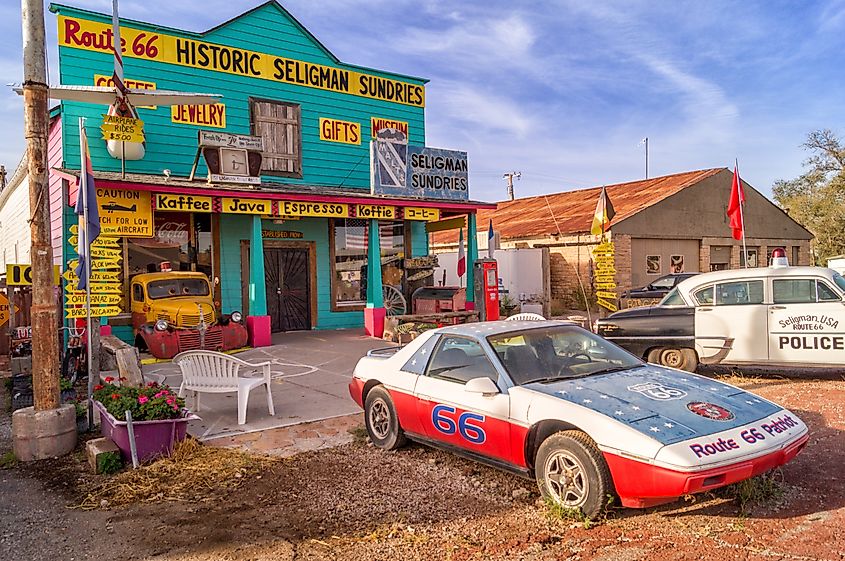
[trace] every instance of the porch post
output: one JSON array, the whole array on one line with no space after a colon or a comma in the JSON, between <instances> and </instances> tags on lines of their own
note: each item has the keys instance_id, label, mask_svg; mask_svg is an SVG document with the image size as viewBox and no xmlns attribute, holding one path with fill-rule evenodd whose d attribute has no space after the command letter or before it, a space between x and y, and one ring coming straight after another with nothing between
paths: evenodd
<instances>
[{"instance_id":1,"label":"porch post","mask_svg":"<svg viewBox=\"0 0 845 561\"><path fill-rule=\"evenodd\" d=\"M250 314L247 318L247 326L250 338L250 344L254 347L269 346L271 342L271 323L270 318L267 314L267 299L266 294L262 226L262 218L256 214L252 219L252 226L250 240L249 265L250 270L249 297Z\"/></svg>"},{"instance_id":2,"label":"porch post","mask_svg":"<svg viewBox=\"0 0 845 561\"><path fill-rule=\"evenodd\" d=\"M367 296L367 305L364 311L365 332L370 336L382 338L386 312L384 308L380 250L380 242L378 220L369 220L368 225Z\"/></svg>"},{"instance_id":3,"label":"porch post","mask_svg":"<svg viewBox=\"0 0 845 561\"><path fill-rule=\"evenodd\" d=\"M476 226L476 213L471 213L467 215L467 252L466 275L466 306L469 311L475 309L474 294L474 264L478 257L477 229Z\"/></svg>"}]
</instances>

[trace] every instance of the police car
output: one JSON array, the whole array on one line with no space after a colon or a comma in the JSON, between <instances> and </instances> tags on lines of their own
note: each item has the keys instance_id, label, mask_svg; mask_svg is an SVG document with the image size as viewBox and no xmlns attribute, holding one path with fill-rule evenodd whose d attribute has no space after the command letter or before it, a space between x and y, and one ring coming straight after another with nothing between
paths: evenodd
<instances>
[{"instance_id":1,"label":"police car","mask_svg":"<svg viewBox=\"0 0 845 561\"><path fill-rule=\"evenodd\" d=\"M595 517L614 495L627 507L643 507L669 502L683 495L710 490L752 477L790 461L808 441L807 427L795 414L749 392L710 379L646 363L617 346L567 321L500 321L447 327L425 332L405 347L372 351L357 364L349 388L351 396L364 410L367 433L375 446L389 451L400 447L409 439L440 447L537 480L542 496L568 508L580 509L587 517Z\"/></svg>"},{"instance_id":2,"label":"police car","mask_svg":"<svg viewBox=\"0 0 845 561\"><path fill-rule=\"evenodd\" d=\"M680 283L657 306L617 312L597 322L597 333L650 362L691 371L699 364L800 366L805 367L828 367L845 366L845 277L831 269L818 267L789 267L781 250L775 250L772 266L722 271L700 274Z\"/></svg>"}]
</instances>

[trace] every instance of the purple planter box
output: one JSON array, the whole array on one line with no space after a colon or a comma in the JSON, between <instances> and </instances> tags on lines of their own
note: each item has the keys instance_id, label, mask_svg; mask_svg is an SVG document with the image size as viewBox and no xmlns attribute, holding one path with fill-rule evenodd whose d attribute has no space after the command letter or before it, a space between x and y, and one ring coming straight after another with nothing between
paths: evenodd
<instances>
[{"instance_id":1,"label":"purple planter box","mask_svg":"<svg viewBox=\"0 0 845 561\"><path fill-rule=\"evenodd\" d=\"M185 416L174 419L147 421L133 421L133 425L138 459L141 463L159 456L170 456L175 442L185 440L188 421L200 419L185 409ZM124 461L131 463L131 453L129 435L126 421L118 420L113 417L100 402L94 401L95 405L100 413L102 435L114 441L120 450Z\"/></svg>"}]
</instances>

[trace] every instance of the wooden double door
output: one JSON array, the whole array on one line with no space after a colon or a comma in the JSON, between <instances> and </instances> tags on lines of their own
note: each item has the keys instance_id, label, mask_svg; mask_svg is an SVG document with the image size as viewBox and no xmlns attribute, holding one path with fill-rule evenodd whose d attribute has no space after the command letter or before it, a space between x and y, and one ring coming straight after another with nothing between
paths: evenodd
<instances>
[{"instance_id":1,"label":"wooden double door","mask_svg":"<svg viewBox=\"0 0 845 561\"><path fill-rule=\"evenodd\" d=\"M268 315L271 317L271 328L273 332L311 329L312 324L311 311L311 258L309 249L305 247L290 248L264 247L265 278Z\"/></svg>"}]
</instances>

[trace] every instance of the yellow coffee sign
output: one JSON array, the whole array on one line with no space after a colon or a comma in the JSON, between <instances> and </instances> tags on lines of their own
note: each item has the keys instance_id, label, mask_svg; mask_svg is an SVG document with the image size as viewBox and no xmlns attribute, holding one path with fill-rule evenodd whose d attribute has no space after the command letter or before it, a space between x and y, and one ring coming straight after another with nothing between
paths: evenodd
<instances>
[{"instance_id":1,"label":"yellow coffee sign","mask_svg":"<svg viewBox=\"0 0 845 561\"><path fill-rule=\"evenodd\" d=\"M156 83L140 80L136 80L124 77L123 82L127 88L145 90L156 90ZM104 75L94 74L94 85L102 87L114 87L113 77ZM139 106L139 108L150 109L156 109L156 106Z\"/></svg>"},{"instance_id":2,"label":"yellow coffee sign","mask_svg":"<svg viewBox=\"0 0 845 561\"><path fill-rule=\"evenodd\" d=\"M153 237L153 224L150 193L142 191L131 191L116 189L97 188L97 197L102 235L110 236ZM78 232L70 228L73 234Z\"/></svg>"},{"instance_id":3,"label":"yellow coffee sign","mask_svg":"<svg viewBox=\"0 0 845 561\"><path fill-rule=\"evenodd\" d=\"M596 289L597 304L612 312L616 312L618 308L616 301L617 297L615 280L614 245L612 242L604 241L594 248L592 252L594 257L595 268L594 285Z\"/></svg>"},{"instance_id":4,"label":"yellow coffee sign","mask_svg":"<svg viewBox=\"0 0 845 561\"><path fill-rule=\"evenodd\" d=\"M143 127L144 123L142 120L128 117L123 117L116 115L103 115L103 122L101 125L102 138L105 140L131 142L143 142L144 138Z\"/></svg>"},{"instance_id":5,"label":"yellow coffee sign","mask_svg":"<svg viewBox=\"0 0 845 561\"><path fill-rule=\"evenodd\" d=\"M225 104L219 103L214 104L200 105L175 105L171 106L171 121L175 123L187 124L204 127L222 128L226 128L226 109Z\"/></svg>"},{"instance_id":6,"label":"yellow coffee sign","mask_svg":"<svg viewBox=\"0 0 845 561\"><path fill-rule=\"evenodd\" d=\"M121 27L122 51L124 57L140 59L290 84L418 107L425 107L425 86L341 68L321 65L229 46L216 44L133 28L127 25ZM72 48L100 52L111 56L113 52L111 24L72 17L58 16L59 47Z\"/></svg>"},{"instance_id":7,"label":"yellow coffee sign","mask_svg":"<svg viewBox=\"0 0 845 561\"><path fill-rule=\"evenodd\" d=\"M395 207L382 205L355 205L356 213L356 217L361 218L392 220L396 217Z\"/></svg>"},{"instance_id":8,"label":"yellow coffee sign","mask_svg":"<svg viewBox=\"0 0 845 561\"><path fill-rule=\"evenodd\" d=\"M319 140L357 145L361 144L361 127L360 123L326 118L319 118L320 136Z\"/></svg>"},{"instance_id":9,"label":"yellow coffee sign","mask_svg":"<svg viewBox=\"0 0 845 561\"><path fill-rule=\"evenodd\" d=\"M302 216L325 217L348 217L348 204L326 203L300 202L287 201L279 201L279 214L287 216Z\"/></svg>"},{"instance_id":10,"label":"yellow coffee sign","mask_svg":"<svg viewBox=\"0 0 845 561\"><path fill-rule=\"evenodd\" d=\"M212 197L188 195L156 194L156 211L163 211L203 212L208 213L212 212Z\"/></svg>"},{"instance_id":11,"label":"yellow coffee sign","mask_svg":"<svg viewBox=\"0 0 845 561\"><path fill-rule=\"evenodd\" d=\"M272 211L272 201L263 199L239 198L221 198L223 213L248 214L270 215Z\"/></svg>"},{"instance_id":12,"label":"yellow coffee sign","mask_svg":"<svg viewBox=\"0 0 845 561\"><path fill-rule=\"evenodd\" d=\"M440 213L439 209L435 209L424 207L404 207L404 218L407 220L436 221L440 219Z\"/></svg>"}]
</instances>

